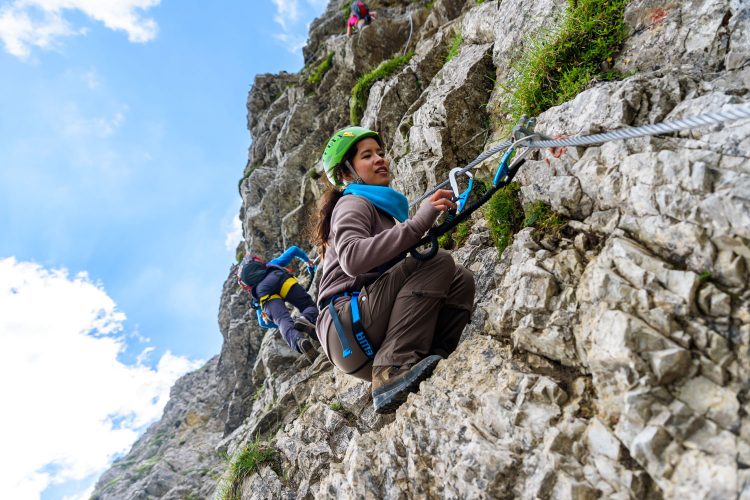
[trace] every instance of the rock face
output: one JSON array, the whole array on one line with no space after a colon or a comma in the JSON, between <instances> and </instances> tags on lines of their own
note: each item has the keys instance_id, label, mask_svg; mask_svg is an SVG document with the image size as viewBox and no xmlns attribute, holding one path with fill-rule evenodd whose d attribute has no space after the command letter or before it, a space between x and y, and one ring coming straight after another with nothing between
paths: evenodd
<instances>
[{"instance_id":1,"label":"rock face","mask_svg":"<svg viewBox=\"0 0 750 500\"><path fill-rule=\"evenodd\" d=\"M94 498L206 498L228 466L218 455L234 455L259 438L277 457L257 467L237 485L242 498L750 498L750 120L658 137L609 142L600 146L534 153L518 175L522 203L543 201L568 220L558 235L544 235L529 227L519 232L501 256L492 245L487 223L477 213L469 238L453 257L476 274L477 306L459 347L393 416L374 415L368 385L335 371L322 355L311 367L287 347L276 332L263 333L230 274L223 291L219 320L224 343L220 357L177 383L165 414L99 482ZM412 199L504 136L487 111L505 97L501 82L510 80L513 56L529 44L528 33L551 28L568 5L563 0L437 1L433 2L379 1L380 19L349 40L340 33L340 2L331 2L325 15L312 24L302 74L259 75L248 98L248 122L253 141L240 189L246 249L258 255L273 255L294 242L310 249L305 229L325 184L311 174L330 134L349 123L348 97L356 80L385 59L414 51L408 65L372 86L362 124L382 131L395 167L395 186ZM750 100L750 3L738 0L698 0L691 2L630 0L624 17L631 34L612 65L630 76L618 82L594 82L576 98L539 115L537 129L550 136L589 133L700 114ZM330 52L332 66L314 86L306 78ZM456 56L444 62L457 32L463 40Z\"/></svg>"}]
</instances>

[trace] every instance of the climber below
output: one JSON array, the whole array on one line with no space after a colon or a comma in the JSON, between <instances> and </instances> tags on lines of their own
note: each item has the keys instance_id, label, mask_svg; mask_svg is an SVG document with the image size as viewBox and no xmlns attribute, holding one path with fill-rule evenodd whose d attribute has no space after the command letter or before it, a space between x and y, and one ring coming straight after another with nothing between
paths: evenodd
<instances>
[{"instance_id":1,"label":"climber below","mask_svg":"<svg viewBox=\"0 0 750 500\"><path fill-rule=\"evenodd\" d=\"M347 22L347 29L346 33L349 38L352 34L353 29L357 29L358 31L364 26L370 24L372 20L377 19L377 12L370 10L368 6L362 1L354 1L351 5L351 14Z\"/></svg>"},{"instance_id":2,"label":"climber below","mask_svg":"<svg viewBox=\"0 0 750 500\"><path fill-rule=\"evenodd\" d=\"M291 270L286 267L295 257L303 261L311 271L315 269L314 264L300 248L293 245L281 255L266 263L256 256L246 256L238 267L237 274L239 284L251 293L253 300L253 307L259 311L259 322L261 322L261 316L278 326L283 338L292 349L304 355L312 363L319 354L313 342L315 326L318 316L318 310L313 299L291 274ZM300 317L293 321L284 301L290 303L300 311Z\"/></svg>"},{"instance_id":3,"label":"climber below","mask_svg":"<svg viewBox=\"0 0 750 500\"><path fill-rule=\"evenodd\" d=\"M471 315L475 290L473 274L455 263L450 253L440 249L434 258L423 262L406 255L407 250L416 244L433 224L440 213L455 207L450 190L438 190L422 204L413 217L408 218L408 201L404 195L390 187L391 173L379 133L360 127L349 127L335 133L325 148L322 161L328 178L334 187L328 189L320 200L319 215L313 238L323 261L324 269L320 284L318 302L321 312L317 322L317 333L324 351L335 366L346 373L372 382L373 405L377 413L392 413L420 383L431 374L437 363L456 349L461 334Z\"/></svg>"}]
</instances>

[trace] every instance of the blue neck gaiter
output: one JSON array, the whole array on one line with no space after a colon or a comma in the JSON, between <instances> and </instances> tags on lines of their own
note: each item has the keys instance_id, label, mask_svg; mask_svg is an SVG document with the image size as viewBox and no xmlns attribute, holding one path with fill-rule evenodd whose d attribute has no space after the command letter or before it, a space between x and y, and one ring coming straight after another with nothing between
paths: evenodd
<instances>
[{"instance_id":1,"label":"blue neck gaiter","mask_svg":"<svg viewBox=\"0 0 750 500\"><path fill-rule=\"evenodd\" d=\"M350 184L343 192L344 195L354 195L364 197L379 209L385 212L400 222L404 222L408 217L408 200L405 195L387 186L381 186L362 184Z\"/></svg>"}]
</instances>

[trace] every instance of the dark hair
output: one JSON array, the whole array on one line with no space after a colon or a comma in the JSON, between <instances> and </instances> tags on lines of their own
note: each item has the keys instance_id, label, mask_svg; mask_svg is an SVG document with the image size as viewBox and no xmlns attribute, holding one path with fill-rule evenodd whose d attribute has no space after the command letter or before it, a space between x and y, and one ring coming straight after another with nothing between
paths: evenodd
<instances>
[{"instance_id":1,"label":"dark hair","mask_svg":"<svg viewBox=\"0 0 750 500\"><path fill-rule=\"evenodd\" d=\"M337 202L343 195L341 191L335 186L329 186L322 196L318 204L317 220L315 221L311 237L312 241L316 248L321 260L324 258L331 227L331 219L333 210ZM345 173L349 173L349 169L345 167L346 161L353 165L353 160L356 155L358 142L350 147L343 159L334 169L337 178L341 179Z\"/></svg>"}]
</instances>

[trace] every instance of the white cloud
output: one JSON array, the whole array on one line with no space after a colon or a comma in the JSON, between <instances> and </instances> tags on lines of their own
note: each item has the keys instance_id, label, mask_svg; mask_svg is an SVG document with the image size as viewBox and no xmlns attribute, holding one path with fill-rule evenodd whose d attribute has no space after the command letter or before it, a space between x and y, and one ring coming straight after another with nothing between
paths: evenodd
<instances>
[{"instance_id":1,"label":"white cloud","mask_svg":"<svg viewBox=\"0 0 750 500\"><path fill-rule=\"evenodd\" d=\"M274 17L274 19L282 28L286 32L298 21L300 16L299 7L297 0L272 0L277 9L277 13Z\"/></svg>"},{"instance_id":2,"label":"white cloud","mask_svg":"<svg viewBox=\"0 0 750 500\"><path fill-rule=\"evenodd\" d=\"M126 452L146 425L159 417L169 397L169 389L177 378L202 364L166 352L153 369L143 363L151 350L147 347L135 365L126 365L117 359L125 349L125 336L122 332L125 316L98 283L93 283L84 272L71 277L66 270L47 270L38 265L7 258L0 261L0 378L3 382L0 389L4 409L0 414L0 440L5 451L0 459L0 490L6 498L37 498L49 485L83 479L104 470L116 454Z\"/></svg>"},{"instance_id":3,"label":"white cloud","mask_svg":"<svg viewBox=\"0 0 750 500\"><path fill-rule=\"evenodd\" d=\"M69 496L65 496L62 500L90 500L92 494L95 488L95 485L91 485L88 489L78 494Z\"/></svg>"},{"instance_id":4,"label":"white cloud","mask_svg":"<svg viewBox=\"0 0 750 500\"><path fill-rule=\"evenodd\" d=\"M273 35L275 39L279 40L285 47L288 51L292 53L296 53L303 48L307 41L306 36L287 34L289 33L277 33Z\"/></svg>"},{"instance_id":5,"label":"white cloud","mask_svg":"<svg viewBox=\"0 0 750 500\"><path fill-rule=\"evenodd\" d=\"M51 48L57 46L61 38L71 36L85 34L86 29L73 27L64 15L69 12L77 11L113 30L126 32L130 42L146 42L152 40L157 34L157 24L153 19L142 17L142 12L159 4L161 0L13 0L0 8L0 39L3 43L7 52L22 59L28 58L32 48Z\"/></svg>"},{"instance_id":6,"label":"white cloud","mask_svg":"<svg viewBox=\"0 0 750 500\"><path fill-rule=\"evenodd\" d=\"M300 51L307 41L309 22L310 21L324 11L327 4L327 0L305 0L305 7L301 7L298 0L272 0L276 8L276 13L273 20L280 26L282 31L273 35L275 39L279 40L287 49L290 53L296 53ZM308 22L304 23L299 22L304 18L308 20Z\"/></svg>"},{"instance_id":7,"label":"white cloud","mask_svg":"<svg viewBox=\"0 0 750 500\"><path fill-rule=\"evenodd\" d=\"M125 121L125 113L129 110L126 105L120 104L118 110L112 112L111 116L97 116L93 117L85 116L76 104L71 102L65 104L57 118L60 124L62 136L68 139L102 139L110 137L122 126Z\"/></svg>"},{"instance_id":8,"label":"white cloud","mask_svg":"<svg viewBox=\"0 0 750 500\"><path fill-rule=\"evenodd\" d=\"M101 81L98 74L95 70L92 69L80 75L80 78L86 85L90 90L94 90L98 89L101 85Z\"/></svg>"},{"instance_id":9,"label":"white cloud","mask_svg":"<svg viewBox=\"0 0 750 500\"><path fill-rule=\"evenodd\" d=\"M242 224L238 215L236 215L232 221L231 228L226 232L225 241L225 248L229 251L233 253L236 249L238 245L243 239Z\"/></svg>"}]
</instances>

